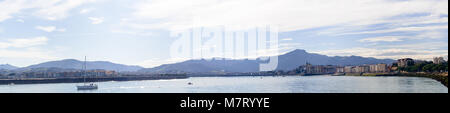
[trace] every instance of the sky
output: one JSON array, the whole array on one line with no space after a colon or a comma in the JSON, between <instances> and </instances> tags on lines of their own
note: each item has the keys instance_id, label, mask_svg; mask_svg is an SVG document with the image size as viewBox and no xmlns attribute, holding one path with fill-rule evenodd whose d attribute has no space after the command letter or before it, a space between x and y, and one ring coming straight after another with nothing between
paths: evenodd
<instances>
[{"instance_id":1,"label":"sky","mask_svg":"<svg viewBox=\"0 0 450 113\"><path fill-rule=\"evenodd\" d=\"M430 60L434 57L448 57L448 0L131 0L0 0L0 64L10 64L16 66L23 67L48 61L67 59L74 59L83 60L84 56L88 56L89 61L109 61L122 64L143 66L148 68L182 61L187 59L170 58L169 47L177 39L170 34L174 31L188 30L194 26L211 27L229 25L249 26L266 25L277 26L279 30L279 48L280 54L297 49L303 49L309 52L333 56L352 56L352 55L385 59L411 58L425 60Z\"/></svg>"}]
</instances>

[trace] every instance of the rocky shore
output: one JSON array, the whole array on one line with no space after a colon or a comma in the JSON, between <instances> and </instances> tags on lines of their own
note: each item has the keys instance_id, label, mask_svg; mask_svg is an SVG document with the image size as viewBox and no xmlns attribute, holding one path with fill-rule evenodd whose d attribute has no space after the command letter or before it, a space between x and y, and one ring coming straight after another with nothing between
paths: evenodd
<instances>
[{"instance_id":1,"label":"rocky shore","mask_svg":"<svg viewBox=\"0 0 450 113\"><path fill-rule=\"evenodd\" d=\"M440 82L447 87L448 87L448 72L444 73L433 73L415 72L401 72L399 73L343 73L333 75L335 76L371 76L375 77L380 76L394 76L411 77L423 77L430 78L436 80Z\"/></svg>"},{"instance_id":2,"label":"rocky shore","mask_svg":"<svg viewBox=\"0 0 450 113\"><path fill-rule=\"evenodd\" d=\"M448 87L448 73L397 73L393 75L396 76L401 76L416 77L424 77L431 78L440 82L447 87Z\"/></svg>"}]
</instances>

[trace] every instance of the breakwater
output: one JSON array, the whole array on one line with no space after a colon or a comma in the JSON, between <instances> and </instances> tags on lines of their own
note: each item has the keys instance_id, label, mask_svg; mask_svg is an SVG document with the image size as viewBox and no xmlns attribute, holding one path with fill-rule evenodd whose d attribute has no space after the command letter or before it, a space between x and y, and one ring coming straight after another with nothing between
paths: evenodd
<instances>
[{"instance_id":1,"label":"breakwater","mask_svg":"<svg viewBox=\"0 0 450 113\"><path fill-rule=\"evenodd\" d=\"M149 80L153 80L172 79L184 79L189 78L185 75L179 75L161 76L157 76L151 75L153 76L127 76L107 77L89 77L85 78L81 77L61 78L34 78L14 79L0 79L0 85L17 84L41 84L60 83L83 83L84 81L89 82L98 82L117 81L132 81Z\"/></svg>"}]
</instances>

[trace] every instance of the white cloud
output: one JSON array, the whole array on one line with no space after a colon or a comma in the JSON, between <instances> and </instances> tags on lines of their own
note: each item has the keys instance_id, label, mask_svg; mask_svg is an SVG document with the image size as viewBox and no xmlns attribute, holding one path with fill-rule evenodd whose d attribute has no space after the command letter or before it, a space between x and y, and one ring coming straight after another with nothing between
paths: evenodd
<instances>
[{"instance_id":1,"label":"white cloud","mask_svg":"<svg viewBox=\"0 0 450 113\"><path fill-rule=\"evenodd\" d=\"M64 28L59 28L61 29L56 29L56 31L61 32L65 32L67 30Z\"/></svg>"},{"instance_id":2,"label":"white cloud","mask_svg":"<svg viewBox=\"0 0 450 113\"><path fill-rule=\"evenodd\" d=\"M435 39L444 38L445 36L446 35L440 32L432 31L430 32L428 32L418 33L418 35L412 36L383 36L379 37L365 38L358 41L361 42L397 42L404 41L406 39L416 39L414 40L421 39Z\"/></svg>"},{"instance_id":3,"label":"white cloud","mask_svg":"<svg viewBox=\"0 0 450 113\"><path fill-rule=\"evenodd\" d=\"M282 39L282 41L292 41L294 39L292 38L286 38Z\"/></svg>"},{"instance_id":4,"label":"white cloud","mask_svg":"<svg viewBox=\"0 0 450 113\"><path fill-rule=\"evenodd\" d=\"M80 12L80 14L85 14L90 12L94 9L90 8L84 8L86 9L82 9Z\"/></svg>"},{"instance_id":5,"label":"white cloud","mask_svg":"<svg viewBox=\"0 0 450 113\"><path fill-rule=\"evenodd\" d=\"M52 56L47 52L43 52L43 51L38 49L34 49L18 50L12 50L0 49L0 54L1 54L0 58L20 58L37 59L57 59L57 57Z\"/></svg>"},{"instance_id":6,"label":"white cloud","mask_svg":"<svg viewBox=\"0 0 450 113\"><path fill-rule=\"evenodd\" d=\"M151 29L155 29L159 28L172 30L187 28L195 26L238 25L247 26L270 25L279 26L281 31L289 31L298 30L349 23L356 24L369 24L391 17L401 15L424 13L429 13L435 15L448 14L448 0L411 0L405 1L401 0L341 0L337 1L321 0L225 0L227 1L219 0L153 0L135 4L136 10L133 14L132 22L124 23L125 25L129 25L138 28ZM162 20L155 23L154 20Z\"/></svg>"},{"instance_id":7,"label":"white cloud","mask_svg":"<svg viewBox=\"0 0 450 113\"><path fill-rule=\"evenodd\" d=\"M26 22L22 19L17 19L16 21L21 23L25 23Z\"/></svg>"},{"instance_id":8,"label":"white cloud","mask_svg":"<svg viewBox=\"0 0 450 113\"><path fill-rule=\"evenodd\" d=\"M48 32L52 32L57 29L56 28L55 26L46 26L48 27L42 26L36 26L35 28L39 30L42 30Z\"/></svg>"},{"instance_id":9,"label":"white cloud","mask_svg":"<svg viewBox=\"0 0 450 113\"><path fill-rule=\"evenodd\" d=\"M418 50L438 50L444 48L448 48L448 42L426 42L424 43L409 44L395 45L389 45L381 47L382 48L389 48L406 49L410 49L412 48Z\"/></svg>"},{"instance_id":10,"label":"white cloud","mask_svg":"<svg viewBox=\"0 0 450 113\"><path fill-rule=\"evenodd\" d=\"M38 47L45 45L46 45L49 40L47 37L36 37L34 38L12 38L4 40L0 40L0 58L21 59L35 59L44 60L57 59L57 57L50 55L52 53L48 50L43 50Z\"/></svg>"},{"instance_id":11,"label":"white cloud","mask_svg":"<svg viewBox=\"0 0 450 113\"><path fill-rule=\"evenodd\" d=\"M43 45L47 44L48 40L48 38L46 37L37 37L33 38L28 38L12 39L8 39L8 40L4 42L0 42L0 49L11 48L11 47L18 48L24 48L36 46Z\"/></svg>"},{"instance_id":12,"label":"white cloud","mask_svg":"<svg viewBox=\"0 0 450 113\"><path fill-rule=\"evenodd\" d=\"M411 58L425 60L430 60L434 57L439 56L448 56L448 50L444 49L441 48L446 47L448 47L448 43L418 43L416 44L410 44L398 45L386 46L378 48L369 48L357 47L345 49L338 49L332 50L318 51L312 52L315 53L322 54L332 56L351 56L353 55L367 57L371 57L383 59L390 59Z\"/></svg>"},{"instance_id":13,"label":"white cloud","mask_svg":"<svg viewBox=\"0 0 450 113\"><path fill-rule=\"evenodd\" d=\"M104 22L104 18L102 17L97 18L99 17L89 17L89 20L93 21L92 22L92 24L100 24Z\"/></svg>"},{"instance_id":14,"label":"white cloud","mask_svg":"<svg viewBox=\"0 0 450 113\"><path fill-rule=\"evenodd\" d=\"M20 13L20 11L27 9L34 9L31 11L32 15L49 20L56 20L63 19L69 16L69 11L80 6L84 4L91 3L92 3L98 0L3 0L5 1L0 1L0 22L12 18L14 14Z\"/></svg>"},{"instance_id":15,"label":"white cloud","mask_svg":"<svg viewBox=\"0 0 450 113\"><path fill-rule=\"evenodd\" d=\"M34 6L39 5L43 5L41 6L36 6L40 9L34 13L34 15L40 17L50 20L57 20L66 18L69 14L68 12L75 8L87 3L91 3L97 1L95 0L65 0L63 1L58 0L54 1L38 1L33 3L39 3Z\"/></svg>"},{"instance_id":16,"label":"white cloud","mask_svg":"<svg viewBox=\"0 0 450 113\"><path fill-rule=\"evenodd\" d=\"M445 36L446 35L441 32L433 31L429 32L427 32L417 35L417 39L429 38L432 39L444 38Z\"/></svg>"},{"instance_id":17,"label":"white cloud","mask_svg":"<svg viewBox=\"0 0 450 113\"><path fill-rule=\"evenodd\" d=\"M358 40L361 42L393 42L404 41L401 39L406 37L401 36L382 36L384 37L379 37L369 38Z\"/></svg>"},{"instance_id":18,"label":"white cloud","mask_svg":"<svg viewBox=\"0 0 450 113\"><path fill-rule=\"evenodd\" d=\"M426 31L430 31L443 30L448 29L448 25L439 25L435 26L430 26L412 27L401 27L390 29L377 30L371 31L358 32L342 33L338 35L353 35L370 34L378 34L385 33L402 32L415 32Z\"/></svg>"},{"instance_id":19,"label":"white cloud","mask_svg":"<svg viewBox=\"0 0 450 113\"><path fill-rule=\"evenodd\" d=\"M47 32L52 32L56 31L60 32L64 32L67 30L63 28L58 29L54 26L36 26L35 28L39 30L41 30Z\"/></svg>"},{"instance_id":20,"label":"white cloud","mask_svg":"<svg viewBox=\"0 0 450 113\"><path fill-rule=\"evenodd\" d=\"M0 1L0 22L1 22L8 19L12 18L12 14L16 13L23 9L24 7L21 5L25 2L22 0L3 0L5 1Z\"/></svg>"}]
</instances>

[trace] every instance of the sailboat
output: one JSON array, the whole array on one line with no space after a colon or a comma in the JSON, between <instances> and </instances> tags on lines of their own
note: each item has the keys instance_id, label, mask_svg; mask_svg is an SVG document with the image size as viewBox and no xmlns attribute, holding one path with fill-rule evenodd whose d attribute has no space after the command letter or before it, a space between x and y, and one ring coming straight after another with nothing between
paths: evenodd
<instances>
[{"instance_id":1,"label":"sailboat","mask_svg":"<svg viewBox=\"0 0 450 113\"><path fill-rule=\"evenodd\" d=\"M78 86L77 87L78 90L94 90L98 89L98 85L93 83L87 83L86 80L86 75L87 77L86 70L86 66L87 68L86 63L86 58L85 56L84 67L83 65L84 76L83 74L84 78L83 76L84 80L84 85Z\"/></svg>"}]
</instances>

